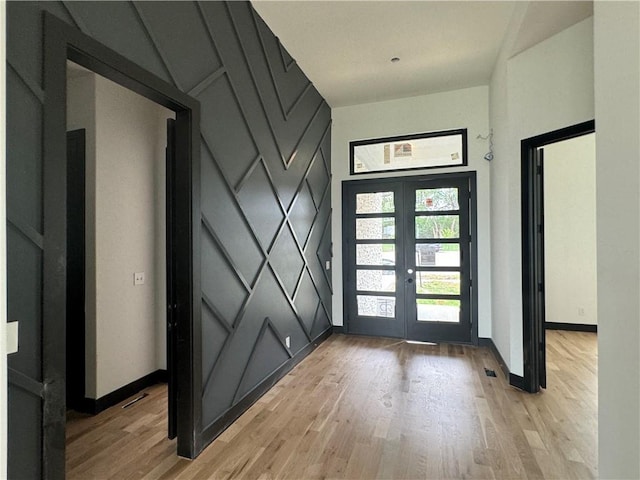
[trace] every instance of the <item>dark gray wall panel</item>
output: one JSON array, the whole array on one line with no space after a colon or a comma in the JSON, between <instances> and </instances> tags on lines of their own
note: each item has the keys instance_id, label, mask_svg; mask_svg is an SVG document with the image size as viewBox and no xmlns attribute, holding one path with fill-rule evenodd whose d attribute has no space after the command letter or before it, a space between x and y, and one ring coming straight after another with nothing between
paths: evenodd
<instances>
[{"instance_id":1,"label":"dark gray wall panel","mask_svg":"<svg viewBox=\"0 0 640 480\"><path fill-rule=\"evenodd\" d=\"M305 271L301 280L299 288L294 302L298 312L308 332L312 332L313 321L315 317L315 313L319 303L319 299L312 281L307 271Z\"/></svg>"},{"instance_id":2,"label":"dark gray wall panel","mask_svg":"<svg viewBox=\"0 0 640 480\"><path fill-rule=\"evenodd\" d=\"M8 321L19 320L19 352L8 356L8 366L20 372L37 381L42 381L41 356L41 324L37 321L41 316L42 312L41 308L42 298L40 289L42 280L42 250L27 238L10 223L7 229L7 247L10 254L7 258L7 275L12 281L8 283L7 293L8 297Z\"/></svg>"},{"instance_id":3,"label":"dark gray wall panel","mask_svg":"<svg viewBox=\"0 0 640 480\"><path fill-rule=\"evenodd\" d=\"M323 266L331 257L330 218L330 109L248 2L9 2L7 6L8 136L7 174L9 319L21 321L20 352L8 359L16 373L11 384L9 436L9 465L14 477L38 477L41 470L40 386L42 338L42 172L42 103L46 95L42 82L43 42L42 13L46 10L190 95L201 103L201 166L199 184L202 210L194 213L201 218L200 251L195 253L201 264L202 320L202 378L202 428L216 433L211 427L275 371L330 327L331 303L330 273ZM30 393L15 386L21 382L28 384ZM284 337L291 336L291 349L285 346ZM204 445L213 438L202 438Z\"/></svg>"},{"instance_id":4,"label":"dark gray wall panel","mask_svg":"<svg viewBox=\"0 0 640 480\"><path fill-rule=\"evenodd\" d=\"M19 2L11 1L6 3L7 19L7 44L11 46L7 51L7 61L21 72L25 77L32 80L35 85L42 88L42 52L40 45L34 44L35 40L41 43L43 26L42 15L42 2ZM45 8L63 20L72 23L71 18L62 4L57 2L50 2Z\"/></svg>"},{"instance_id":5,"label":"dark gray wall panel","mask_svg":"<svg viewBox=\"0 0 640 480\"><path fill-rule=\"evenodd\" d=\"M243 183L242 188L238 195L239 201L260 241L263 246L267 248L271 245L282 221L284 216L279 205L279 199L275 193L267 171L262 162L259 162Z\"/></svg>"},{"instance_id":6,"label":"dark gray wall panel","mask_svg":"<svg viewBox=\"0 0 640 480\"><path fill-rule=\"evenodd\" d=\"M210 235L204 234L202 240L202 285L203 293L212 303L225 321L229 324L233 324L247 296L247 292L234 269L229 264L219 246Z\"/></svg>"},{"instance_id":7,"label":"dark gray wall panel","mask_svg":"<svg viewBox=\"0 0 640 480\"><path fill-rule=\"evenodd\" d=\"M307 179L308 185L312 193L313 198L316 205L319 205L325 192L325 190L330 180L330 171L325 164L323 152L328 150L321 150L318 154L320 158L317 159L312 166Z\"/></svg>"},{"instance_id":8,"label":"dark gray wall panel","mask_svg":"<svg viewBox=\"0 0 640 480\"><path fill-rule=\"evenodd\" d=\"M10 208L8 213L9 217L19 218L38 232L42 233L42 172L40 139L42 134L41 120L42 116L42 104L28 89L11 67L7 71L7 89L14 93L15 102L11 101L7 105L7 175L11 180L7 182L7 197Z\"/></svg>"},{"instance_id":9,"label":"dark gray wall panel","mask_svg":"<svg viewBox=\"0 0 640 480\"><path fill-rule=\"evenodd\" d=\"M302 256L298 250L292 234L287 225L282 230L276 242L272 251L271 264L278 275L290 297L293 297L297 285L301 274L304 263Z\"/></svg>"},{"instance_id":10,"label":"dark gray wall panel","mask_svg":"<svg viewBox=\"0 0 640 480\"><path fill-rule=\"evenodd\" d=\"M223 75L197 97L202 106L201 123L204 137L214 157L225 173L227 178L233 186L237 185L246 171L253 163L258 155L258 151L252 137L250 129L245 120L228 75Z\"/></svg>"},{"instance_id":11,"label":"dark gray wall panel","mask_svg":"<svg viewBox=\"0 0 640 480\"><path fill-rule=\"evenodd\" d=\"M266 319L246 368L237 393L238 398L242 398L263 379L280 366L284 364L290 357L289 353L269 321Z\"/></svg>"},{"instance_id":12,"label":"dark gray wall panel","mask_svg":"<svg viewBox=\"0 0 640 480\"><path fill-rule=\"evenodd\" d=\"M327 311L319 307L315 316L313 325L312 334L314 337L317 336L328 328L331 328L331 322L328 315L327 316Z\"/></svg>"},{"instance_id":13,"label":"dark gray wall panel","mask_svg":"<svg viewBox=\"0 0 640 480\"><path fill-rule=\"evenodd\" d=\"M270 74L284 117L288 117L311 86L310 82L299 68L289 69L287 60L282 54L284 49L278 39L272 35L269 29L262 19L257 15L255 15L255 20L258 26L259 39L264 51Z\"/></svg>"},{"instance_id":14,"label":"dark gray wall panel","mask_svg":"<svg viewBox=\"0 0 640 480\"><path fill-rule=\"evenodd\" d=\"M202 310L202 346L203 356L201 373L203 377L211 371L221 352L230 330L228 324L223 320L205 303Z\"/></svg>"},{"instance_id":15,"label":"dark gray wall panel","mask_svg":"<svg viewBox=\"0 0 640 480\"><path fill-rule=\"evenodd\" d=\"M208 185L209 188L201 190L202 215L211 225L224 246L248 283L252 285L264 259L259 245L254 238L252 232L243 218L242 211L239 206L233 192L225 182L218 167L204 146L202 152L201 177L203 185Z\"/></svg>"},{"instance_id":16,"label":"dark gray wall panel","mask_svg":"<svg viewBox=\"0 0 640 480\"><path fill-rule=\"evenodd\" d=\"M301 189L295 201L290 210L290 220L292 224L294 232L299 243L302 247L305 244L311 229L315 215L315 207L308 185L304 181L301 186Z\"/></svg>"},{"instance_id":17,"label":"dark gray wall panel","mask_svg":"<svg viewBox=\"0 0 640 480\"><path fill-rule=\"evenodd\" d=\"M8 429L11 433L8 444L8 453L10 461L8 465L8 479L37 479L41 477L41 464L39 460L41 453L40 436L33 434L41 429L41 399L13 385L9 385L8 394L8 407L10 413L8 419ZM20 454L27 451L29 455Z\"/></svg>"},{"instance_id":18,"label":"dark gray wall panel","mask_svg":"<svg viewBox=\"0 0 640 480\"><path fill-rule=\"evenodd\" d=\"M142 67L165 80L171 82L171 77L159 54L157 47L153 43L133 3L116 1L112 2L97 1L93 2L73 1L64 3L86 33L108 47L116 51Z\"/></svg>"},{"instance_id":19,"label":"dark gray wall panel","mask_svg":"<svg viewBox=\"0 0 640 480\"><path fill-rule=\"evenodd\" d=\"M216 50L206 32L198 7L193 3L179 4L165 1L157 2L137 2L138 12L146 23L158 49L163 53L177 84L181 90L188 92L222 66Z\"/></svg>"},{"instance_id":20,"label":"dark gray wall panel","mask_svg":"<svg viewBox=\"0 0 640 480\"><path fill-rule=\"evenodd\" d=\"M298 345L305 345L308 341L272 272L267 268L262 274L240 320L229 337L212 371L203 378L204 399L203 406L203 420L206 425L213 422L223 414L229 407L241 399L236 397L244 372L254 350L259 342L260 332L266 318L270 319L282 335L291 335L291 350L296 351Z\"/></svg>"}]
</instances>

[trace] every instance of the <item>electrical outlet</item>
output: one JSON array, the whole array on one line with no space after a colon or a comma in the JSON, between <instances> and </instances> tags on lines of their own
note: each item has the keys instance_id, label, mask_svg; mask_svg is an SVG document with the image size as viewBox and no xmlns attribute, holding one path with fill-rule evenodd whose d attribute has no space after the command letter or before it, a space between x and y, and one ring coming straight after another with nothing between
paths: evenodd
<instances>
[{"instance_id":1,"label":"electrical outlet","mask_svg":"<svg viewBox=\"0 0 640 480\"><path fill-rule=\"evenodd\" d=\"M145 282L145 272L138 272L134 273L134 285L143 285Z\"/></svg>"},{"instance_id":2,"label":"electrical outlet","mask_svg":"<svg viewBox=\"0 0 640 480\"><path fill-rule=\"evenodd\" d=\"M287 336L285 339L285 344L287 348L290 348L291 347L290 336Z\"/></svg>"},{"instance_id":3,"label":"electrical outlet","mask_svg":"<svg viewBox=\"0 0 640 480\"><path fill-rule=\"evenodd\" d=\"M325 263L325 268L326 270L330 270L331 268L331 261L329 260L328 259Z\"/></svg>"}]
</instances>

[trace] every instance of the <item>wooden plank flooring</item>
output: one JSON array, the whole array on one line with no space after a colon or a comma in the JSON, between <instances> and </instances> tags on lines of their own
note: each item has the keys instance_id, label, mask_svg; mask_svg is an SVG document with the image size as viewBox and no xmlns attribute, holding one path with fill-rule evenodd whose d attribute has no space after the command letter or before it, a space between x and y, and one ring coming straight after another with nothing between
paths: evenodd
<instances>
[{"instance_id":1,"label":"wooden plank flooring","mask_svg":"<svg viewBox=\"0 0 640 480\"><path fill-rule=\"evenodd\" d=\"M163 385L147 389L149 396L126 410L116 406L94 417L73 416L67 423L67 478L170 479L243 478L251 479L382 478L596 478L597 474L597 358L595 333L548 331L548 390L536 395L525 394L509 386L488 349L447 345L412 345L397 340L333 335L266 394L192 462L175 456L175 442L166 439L166 390ZM484 367L497 371L498 378L486 377Z\"/></svg>"}]
</instances>

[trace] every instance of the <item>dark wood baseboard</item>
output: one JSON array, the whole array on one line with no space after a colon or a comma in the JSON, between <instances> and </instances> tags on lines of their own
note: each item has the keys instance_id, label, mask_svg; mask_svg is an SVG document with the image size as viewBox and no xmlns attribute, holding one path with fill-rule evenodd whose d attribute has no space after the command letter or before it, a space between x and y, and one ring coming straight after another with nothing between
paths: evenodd
<instances>
[{"instance_id":1,"label":"dark wood baseboard","mask_svg":"<svg viewBox=\"0 0 640 480\"><path fill-rule=\"evenodd\" d=\"M511 386L524 390L524 378L518 375L511 373L495 344L491 338L479 338L479 346L489 348L492 352L497 360L502 371Z\"/></svg>"},{"instance_id":2,"label":"dark wood baseboard","mask_svg":"<svg viewBox=\"0 0 640 480\"><path fill-rule=\"evenodd\" d=\"M509 376L509 384L512 386L522 390L525 390L524 379L523 377L512 373L510 373Z\"/></svg>"},{"instance_id":3,"label":"dark wood baseboard","mask_svg":"<svg viewBox=\"0 0 640 480\"><path fill-rule=\"evenodd\" d=\"M202 434L202 451L218 436L223 432L252 405L279 381L283 377L305 358L323 342L333 334L335 327L330 327L267 377L236 404L220 417L205 428Z\"/></svg>"},{"instance_id":4,"label":"dark wood baseboard","mask_svg":"<svg viewBox=\"0 0 640 480\"><path fill-rule=\"evenodd\" d=\"M587 324L560 323L557 322L545 322L545 329L552 330L576 331L581 332L590 332L597 333L597 325Z\"/></svg>"},{"instance_id":5,"label":"dark wood baseboard","mask_svg":"<svg viewBox=\"0 0 640 480\"><path fill-rule=\"evenodd\" d=\"M479 346L489 348L492 352L498 363L506 379L509 379L510 375L510 372L504 360L492 339L493 338L482 338L482 337L478 339L479 341Z\"/></svg>"},{"instance_id":6,"label":"dark wood baseboard","mask_svg":"<svg viewBox=\"0 0 640 480\"><path fill-rule=\"evenodd\" d=\"M333 333L339 334L343 334L346 333L346 330L344 326L333 326Z\"/></svg>"},{"instance_id":7,"label":"dark wood baseboard","mask_svg":"<svg viewBox=\"0 0 640 480\"><path fill-rule=\"evenodd\" d=\"M88 413L94 415L99 413L123 401L139 392L145 388L160 383L166 383L167 379L167 370L157 370L149 374L122 387L102 397L95 399L84 398L78 407L77 410L83 413Z\"/></svg>"}]
</instances>

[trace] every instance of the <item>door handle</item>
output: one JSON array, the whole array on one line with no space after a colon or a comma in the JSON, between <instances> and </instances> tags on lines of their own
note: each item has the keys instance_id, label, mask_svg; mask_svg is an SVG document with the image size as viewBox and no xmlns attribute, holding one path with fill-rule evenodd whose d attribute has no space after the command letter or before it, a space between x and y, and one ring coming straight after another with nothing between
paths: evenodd
<instances>
[{"instance_id":1,"label":"door handle","mask_svg":"<svg viewBox=\"0 0 640 480\"><path fill-rule=\"evenodd\" d=\"M408 278L407 281L407 283L411 284L412 282L413 284L413 278Z\"/></svg>"},{"instance_id":2,"label":"door handle","mask_svg":"<svg viewBox=\"0 0 640 480\"><path fill-rule=\"evenodd\" d=\"M409 268L407 271L408 274L410 275L414 273L413 269Z\"/></svg>"}]
</instances>

